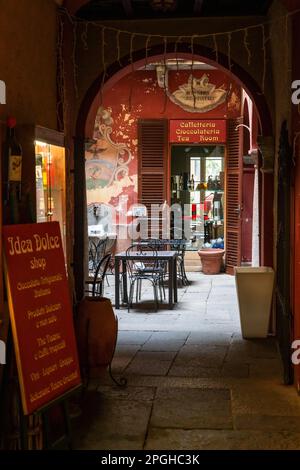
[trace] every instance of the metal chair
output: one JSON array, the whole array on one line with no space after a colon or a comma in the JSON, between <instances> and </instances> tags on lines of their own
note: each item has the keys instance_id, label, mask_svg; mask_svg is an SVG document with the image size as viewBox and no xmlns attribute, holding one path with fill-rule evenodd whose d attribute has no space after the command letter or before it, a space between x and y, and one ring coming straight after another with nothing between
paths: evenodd
<instances>
[{"instance_id":1,"label":"metal chair","mask_svg":"<svg viewBox=\"0 0 300 470\"><path fill-rule=\"evenodd\" d=\"M141 239L139 243L144 246L147 246L157 251L166 251L168 250L168 246L169 240L163 239L152 238L149 238L145 239ZM168 262L164 260L158 260L158 265L160 268L161 273L160 286L161 291L162 289L164 300L166 299L165 290L165 284L164 282L165 278L168 274Z\"/></svg>"},{"instance_id":2,"label":"metal chair","mask_svg":"<svg viewBox=\"0 0 300 470\"><path fill-rule=\"evenodd\" d=\"M156 310L158 310L158 289L160 292L160 298L162 302L162 295L163 289L162 284L163 274L163 270L156 259L142 260L135 260L127 259L126 261L127 271L129 276L130 286L128 304L128 310L129 312L132 305L134 294L134 289L136 286L136 302L141 299L142 285L142 281L146 280L152 283ZM126 254L130 256L130 252L138 253L142 256L148 254L152 256L157 256L157 251L152 246L143 244L135 244L126 249Z\"/></svg>"},{"instance_id":3,"label":"metal chair","mask_svg":"<svg viewBox=\"0 0 300 470\"><path fill-rule=\"evenodd\" d=\"M95 296L102 297L103 297L104 282L106 274L107 269L111 258L111 253L107 253L99 262L94 274L93 280L90 280L86 281L87 286L88 285L92 285L92 289L87 289L84 291L88 294L91 294L94 298Z\"/></svg>"},{"instance_id":4,"label":"metal chair","mask_svg":"<svg viewBox=\"0 0 300 470\"><path fill-rule=\"evenodd\" d=\"M89 240L88 252L88 256L89 262L88 260L89 272L90 274L94 274L100 261L101 261L105 254L106 250L107 241L107 237L101 239L97 242L97 238L92 236Z\"/></svg>"},{"instance_id":5,"label":"metal chair","mask_svg":"<svg viewBox=\"0 0 300 470\"><path fill-rule=\"evenodd\" d=\"M162 239L150 238L146 239L141 239L139 243L143 245L149 246L154 248L154 249L158 251L167 250L167 245L166 240Z\"/></svg>"},{"instance_id":6,"label":"metal chair","mask_svg":"<svg viewBox=\"0 0 300 470\"><path fill-rule=\"evenodd\" d=\"M182 285L189 285L189 281L186 274L184 262L185 252L185 248L186 248L184 239L173 239L175 240L170 240L170 248L175 251L177 252L177 278L181 281Z\"/></svg>"}]
</instances>

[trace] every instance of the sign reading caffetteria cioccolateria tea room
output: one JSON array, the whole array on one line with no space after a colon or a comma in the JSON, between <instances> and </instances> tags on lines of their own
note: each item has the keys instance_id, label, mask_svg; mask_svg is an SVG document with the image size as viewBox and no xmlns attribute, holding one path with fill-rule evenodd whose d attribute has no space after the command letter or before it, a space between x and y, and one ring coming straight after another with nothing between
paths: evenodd
<instances>
[{"instance_id":1,"label":"sign reading caffetteria cioccolateria tea room","mask_svg":"<svg viewBox=\"0 0 300 470\"><path fill-rule=\"evenodd\" d=\"M212 119L188 120L184 119L182 120L176 119L178 120L170 120L170 124L169 141L173 143L192 143L215 144L219 144L226 143L226 120L218 119Z\"/></svg>"}]
</instances>

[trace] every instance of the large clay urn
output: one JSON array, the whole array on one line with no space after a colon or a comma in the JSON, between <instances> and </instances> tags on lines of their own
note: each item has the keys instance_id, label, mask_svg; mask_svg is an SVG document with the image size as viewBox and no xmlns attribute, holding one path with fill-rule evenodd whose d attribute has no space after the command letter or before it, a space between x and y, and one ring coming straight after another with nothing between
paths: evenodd
<instances>
[{"instance_id":1,"label":"large clay urn","mask_svg":"<svg viewBox=\"0 0 300 470\"><path fill-rule=\"evenodd\" d=\"M116 345L118 328L118 320L115 314L110 300L102 297L86 297L80 302L78 310L77 330L78 346L80 362L83 374L89 378L94 377L98 377L102 375L112 361Z\"/></svg>"},{"instance_id":2,"label":"large clay urn","mask_svg":"<svg viewBox=\"0 0 300 470\"><path fill-rule=\"evenodd\" d=\"M207 249L200 250L199 249L198 254L201 260L202 268L202 272L205 274L216 274L220 273L222 265L223 260L223 256L225 252L225 250L221 249L217 249L209 248Z\"/></svg>"}]
</instances>

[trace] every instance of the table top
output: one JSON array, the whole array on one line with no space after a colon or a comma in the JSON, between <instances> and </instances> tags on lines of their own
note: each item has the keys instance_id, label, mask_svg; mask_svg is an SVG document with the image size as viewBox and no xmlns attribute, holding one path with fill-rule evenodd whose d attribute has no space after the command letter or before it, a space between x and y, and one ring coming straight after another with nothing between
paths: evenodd
<instances>
[{"instance_id":1,"label":"table top","mask_svg":"<svg viewBox=\"0 0 300 470\"><path fill-rule=\"evenodd\" d=\"M131 251L130 253L126 253L126 251L119 253L115 255L115 259L162 259L166 260L167 259L171 259L177 256L177 252L175 251L158 251L155 253L150 253L152 252L147 253L146 251L142 253L140 252L135 252Z\"/></svg>"},{"instance_id":2,"label":"table top","mask_svg":"<svg viewBox=\"0 0 300 470\"><path fill-rule=\"evenodd\" d=\"M106 239L115 239L117 238L117 234L112 232L113 233L103 233L90 231L88 235L88 238Z\"/></svg>"},{"instance_id":3,"label":"table top","mask_svg":"<svg viewBox=\"0 0 300 470\"><path fill-rule=\"evenodd\" d=\"M167 244L174 245L185 245L189 243L189 240L183 239L141 239L143 240L138 240L134 242L133 241L133 245L151 245L153 246L162 244L163 245L169 245Z\"/></svg>"}]
</instances>

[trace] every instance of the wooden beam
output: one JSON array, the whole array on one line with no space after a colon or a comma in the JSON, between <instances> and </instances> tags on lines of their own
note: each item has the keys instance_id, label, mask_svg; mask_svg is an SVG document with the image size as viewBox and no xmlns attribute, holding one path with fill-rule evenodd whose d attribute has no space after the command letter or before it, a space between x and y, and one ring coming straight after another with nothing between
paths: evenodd
<instances>
[{"instance_id":1,"label":"wooden beam","mask_svg":"<svg viewBox=\"0 0 300 470\"><path fill-rule=\"evenodd\" d=\"M194 13L198 15L200 15L201 14L204 2L204 0L195 0L194 3Z\"/></svg>"},{"instance_id":2,"label":"wooden beam","mask_svg":"<svg viewBox=\"0 0 300 470\"><path fill-rule=\"evenodd\" d=\"M129 18L134 16L133 8L132 5L131 0L122 0L122 4L125 11L127 17Z\"/></svg>"}]
</instances>

